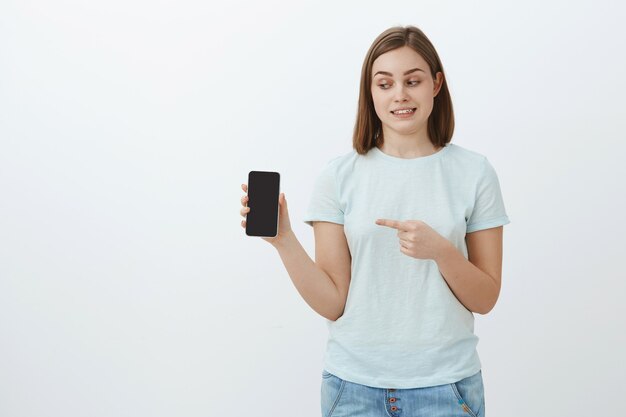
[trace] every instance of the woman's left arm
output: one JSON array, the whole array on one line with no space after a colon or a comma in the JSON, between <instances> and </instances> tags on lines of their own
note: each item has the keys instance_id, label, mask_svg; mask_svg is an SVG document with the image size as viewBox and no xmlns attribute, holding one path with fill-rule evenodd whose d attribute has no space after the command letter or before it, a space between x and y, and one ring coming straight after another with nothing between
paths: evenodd
<instances>
[{"instance_id":1,"label":"woman's left arm","mask_svg":"<svg viewBox=\"0 0 626 417\"><path fill-rule=\"evenodd\" d=\"M455 296L468 310L482 314L486 314L494 307L500 292L502 257L503 226L466 233L466 240L469 260L448 240L423 221L419 220L408 220L404 221L378 218L376 224L397 230L401 252L417 259L433 259L438 265L440 272Z\"/></svg>"},{"instance_id":2,"label":"woman's left arm","mask_svg":"<svg viewBox=\"0 0 626 417\"><path fill-rule=\"evenodd\" d=\"M503 225L466 234L466 239L468 254L468 260L448 239L434 259L437 264L442 275L450 288L459 301L469 310L483 315L489 313L495 305L500 292L503 249Z\"/></svg>"}]
</instances>

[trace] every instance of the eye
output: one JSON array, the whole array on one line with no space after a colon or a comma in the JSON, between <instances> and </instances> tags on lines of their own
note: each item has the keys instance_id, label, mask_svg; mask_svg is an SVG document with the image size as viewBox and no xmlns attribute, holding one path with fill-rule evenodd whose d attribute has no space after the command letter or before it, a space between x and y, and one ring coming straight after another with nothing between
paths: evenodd
<instances>
[{"instance_id":1,"label":"eye","mask_svg":"<svg viewBox=\"0 0 626 417\"><path fill-rule=\"evenodd\" d=\"M408 83L413 86L419 84L420 82L421 81L413 80L411 81L408 82ZM385 90L388 89L383 87L388 86L390 85L386 83L383 83L378 85L381 89Z\"/></svg>"}]
</instances>

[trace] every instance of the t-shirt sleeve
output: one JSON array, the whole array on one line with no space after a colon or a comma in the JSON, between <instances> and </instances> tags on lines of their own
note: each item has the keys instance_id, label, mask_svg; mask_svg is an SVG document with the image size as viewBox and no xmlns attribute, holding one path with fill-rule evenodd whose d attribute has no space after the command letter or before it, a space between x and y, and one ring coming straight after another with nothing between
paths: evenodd
<instances>
[{"instance_id":1,"label":"t-shirt sleeve","mask_svg":"<svg viewBox=\"0 0 626 417\"><path fill-rule=\"evenodd\" d=\"M340 224L344 224L344 213L339 202L339 195L338 191L336 169L335 158L327 163L319 174L314 184L308 207L305 213L303 221L308 225L313 226L313 221L326 221Z\"/></svg>"},{"instance_id":2,"label":"t-shirt sleeve","mask_svg":"<svg viewBox=\"0 0 626 417\"><path fill-rule=\"evenodd\" d=\"M470 216L467 221L466 233L470 233L476 231L501 226L510 223L509 219L506 212L500 186L496 171L486 157L483 161L483 168L478 180L474 206Z\"/></svg>"}]
</instances>

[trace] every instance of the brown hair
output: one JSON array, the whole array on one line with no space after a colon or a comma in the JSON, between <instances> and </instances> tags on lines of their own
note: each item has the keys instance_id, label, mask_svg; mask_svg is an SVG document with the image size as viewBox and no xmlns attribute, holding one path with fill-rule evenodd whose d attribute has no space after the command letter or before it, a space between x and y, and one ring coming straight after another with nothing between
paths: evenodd
<instances>
[{"instance_id":1,"label":"brown hair","mask_svg":"<svg viewBox=\"0 0 626 417\"><path fill-rule=\"evenodd\" d=\"M371 93L372 71L373 62L381 55L389 51L405 46L409 46L419 54L427 63L430 69L431 77L436 80L435 74L441 71L443 76L441 88L434 98L433 108L428 120L427 130L432 143L438 147L444 147L451 140L454 129L454 115L452 102L442 64L434 47L428 38L418 27L408 25L392 27L386 30L375 39L368 51L362 66L357 116L353 136L353 148L360 154L365 154L372 148L383 143L382 124L375 111Z\"/></svg>"}]
</instances>

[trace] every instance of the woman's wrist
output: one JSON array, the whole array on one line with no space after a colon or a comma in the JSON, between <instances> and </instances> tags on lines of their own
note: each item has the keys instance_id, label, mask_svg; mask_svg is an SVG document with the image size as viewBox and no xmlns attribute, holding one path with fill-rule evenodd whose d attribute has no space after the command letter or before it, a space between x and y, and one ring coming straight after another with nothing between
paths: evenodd
<instances>
[{"instance_id":1,"label":"woman's wrist","mask_svg":"<svg viewBox=\"0 0 626 417\"><path fill-rule=\"evenodd\" d=\"M287 246L295 239L295 235L291 229L286 235L280 238L275 241L271 242L274 247L278 250L279 250Z\"/></svg>"}]
</instances>

